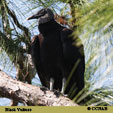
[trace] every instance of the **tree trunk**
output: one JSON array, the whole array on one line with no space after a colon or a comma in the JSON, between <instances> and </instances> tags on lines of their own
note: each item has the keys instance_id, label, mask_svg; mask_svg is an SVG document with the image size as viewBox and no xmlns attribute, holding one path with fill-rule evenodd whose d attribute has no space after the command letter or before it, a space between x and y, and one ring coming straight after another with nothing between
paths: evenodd
<instances>
[{"instance_id":1,"label":"tree trunk","mask_svg":"<svg viewBox=\"0 0 113 113\"><path fill-rule=\"evenodd\" d=\"M13 79L5 73L4 72L0 70L0 96L9 98L24 104L25 105L34 106L32 105L48 106L79 106L66 97L61 95L58 91L51 91L46 88L42 87L42 88L28 84Z\"/></svg>"}]
</instances>

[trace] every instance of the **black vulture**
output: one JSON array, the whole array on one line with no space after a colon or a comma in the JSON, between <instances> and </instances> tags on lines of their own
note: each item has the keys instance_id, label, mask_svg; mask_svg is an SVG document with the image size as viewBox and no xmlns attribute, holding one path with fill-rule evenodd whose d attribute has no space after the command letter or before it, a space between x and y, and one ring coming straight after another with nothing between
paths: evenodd
<instances>
[{"instance_id":1,"label":"black vulture","mask_svg":"<svg viewBox=\"0 0 113 113\"><path fill-rule=\"evenodd\" d=\"M54 16L54 15L51 9L47 8L44 8L37 12L38 13L28 18L28 20L33 19L38 19L38 28L40 33L41 34L34 37L31 48L32 48L31 51L32 58L35 65L41 81L43 86L45 86L51 89L61 90L62 93L69 94L69 92L70 90L74 97L80 90L84 88L84 77L85 65L85 61L84 54L83 45L79 46L75 43L75 40L73 40L72 31L72 30L61 25L57 22L55 21ZM75 67L76 67L72 74L71 72L74 66ZM81 51L82 49L82 53Z\"/></svg>"}]
</instances>

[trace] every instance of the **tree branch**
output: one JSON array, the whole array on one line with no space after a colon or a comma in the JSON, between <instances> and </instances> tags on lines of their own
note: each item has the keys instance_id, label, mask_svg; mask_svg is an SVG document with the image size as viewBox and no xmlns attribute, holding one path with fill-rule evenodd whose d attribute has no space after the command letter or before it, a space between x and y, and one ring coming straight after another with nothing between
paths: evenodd
<instances>
[{"instance_id":1,"label":"tree branch","mask_svg":"<svg viewBox=\"0 0 113 113\"><path fill-rule=\"evenodd\" d=\"M27 43L25 44L29 46L30 40L30 33L28 29L24 26L20 24L17 18L15 13L13 12L15 11L11 11L11 10L8 6L6 2L6 0L4 0L2 1L5 8L7 12L12 18L16 26L21 29L24 33L26 35L23 37L28 39L23 42Z\"/></svg>"},{"instance_id":2,"label":"tree branch","mask_svg":"<svg viewBox=\"0 0 113 113\"><path fill-rule=\"evenodd\" d=\"M0 69L0 96L9 98L14 100L25 104L30 106L32 105L49 106L79 106L66 97L62 96L58 91L50 91L46 88L42 88L28 84L12 79L12 78L2 71Z\"/></svg>"},{"instance_id":3,"label":"tree branch","mask_svg":"<svg viewBox=\"0 0 113 113\"><path fill-rule=\"evenodd\" d=\"M2 49L6 52L12 62L12 64L13 62L15 66L17 71L17 75L16 75L19 80L24 81L28 81L26 82L31 83L32 78L35 76L36 72L35 68L32 63L31 59L30 58L29 59L30 55L24 55L25 51L22 47L18 47L18 45L14 43L14 41L10 39L8 39L6 35L0 31L0 44L2 45L1 48ZM27 66L26 64L27 61Z\"/></svg>"}]
</instances>

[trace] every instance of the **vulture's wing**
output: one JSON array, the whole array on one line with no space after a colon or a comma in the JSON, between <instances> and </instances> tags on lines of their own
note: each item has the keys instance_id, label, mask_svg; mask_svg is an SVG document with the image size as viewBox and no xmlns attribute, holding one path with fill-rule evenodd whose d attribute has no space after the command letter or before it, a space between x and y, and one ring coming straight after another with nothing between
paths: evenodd
<instances>
[{"instance_id":1,"label":"vulture's wing","mask_svg":"<svg viewBox=\"0 0 113 113\"><path fill-rule=\"evenodd\" d=\"M72 35L72 30L68 29L69 28L64 28L61 32L61 39L63 50L64 58L67 60L71 59L72 60L70 61L75 60L75 61L79 58L83 59L82 58L84 59L84 53L83 44L82 44L80 39L78 40L79 39L74 39Z\"/></svg>"},{"instance_id":2,"label":"vulture's wing","mask_svg":"<svg viewBox=\"0 0 113 113\"><path fill-rule=\"evenodd\" d=\"M31 48L31 52L32 60L38 73L38 75L43 86L46 86L44 87L48 86L48 83L46 79L46 76L43 71L40 60L40 47L42 40L43 36L42 38L41 35L35 35L32 39Z\"/></svg>"},{"instance_id":3,"label":"vulture's wing","mask_svg":"<svg viewBox=\"0 0 113 113\"><path fill-rule=\"evenodd\" d=\"M74 40L72 34L72 30L71 30L67 28L63 28L63 30L61 32L61 39L63 50L63 54L66 65L65 64L66 68L65 71L66 73L65 74L68 81L68 78L70 74L70 73L76 64L78 62L79 62L72 75L70 81L66 90L67 90L67 93L72 87L74 83L75 85L75 82L78 89L77 92L79 92L84 86L84 77L85 65L84 54L82 42L80 45L75 41L77 40Z\"/></svg>"}]
</instances>

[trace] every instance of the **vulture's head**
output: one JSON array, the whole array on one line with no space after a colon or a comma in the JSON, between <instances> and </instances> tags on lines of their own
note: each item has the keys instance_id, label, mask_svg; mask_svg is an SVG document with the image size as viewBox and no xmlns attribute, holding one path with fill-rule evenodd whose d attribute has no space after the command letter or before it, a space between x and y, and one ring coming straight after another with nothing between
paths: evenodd
<instances>
[{"instance_id":1,"label":"vulture's head","mask_svg":"<svg viewBox=\"0 0 113 113\"><path fill-rule=\"evenodd\" d=\"M47 23L48 22L53 19L54 19L54 15L52 10L48 8L44 8L44 9L39 10L37 13L28 18L28 20L33 19L38 19L39 24Z\"/></svg>"}]
</instances>

